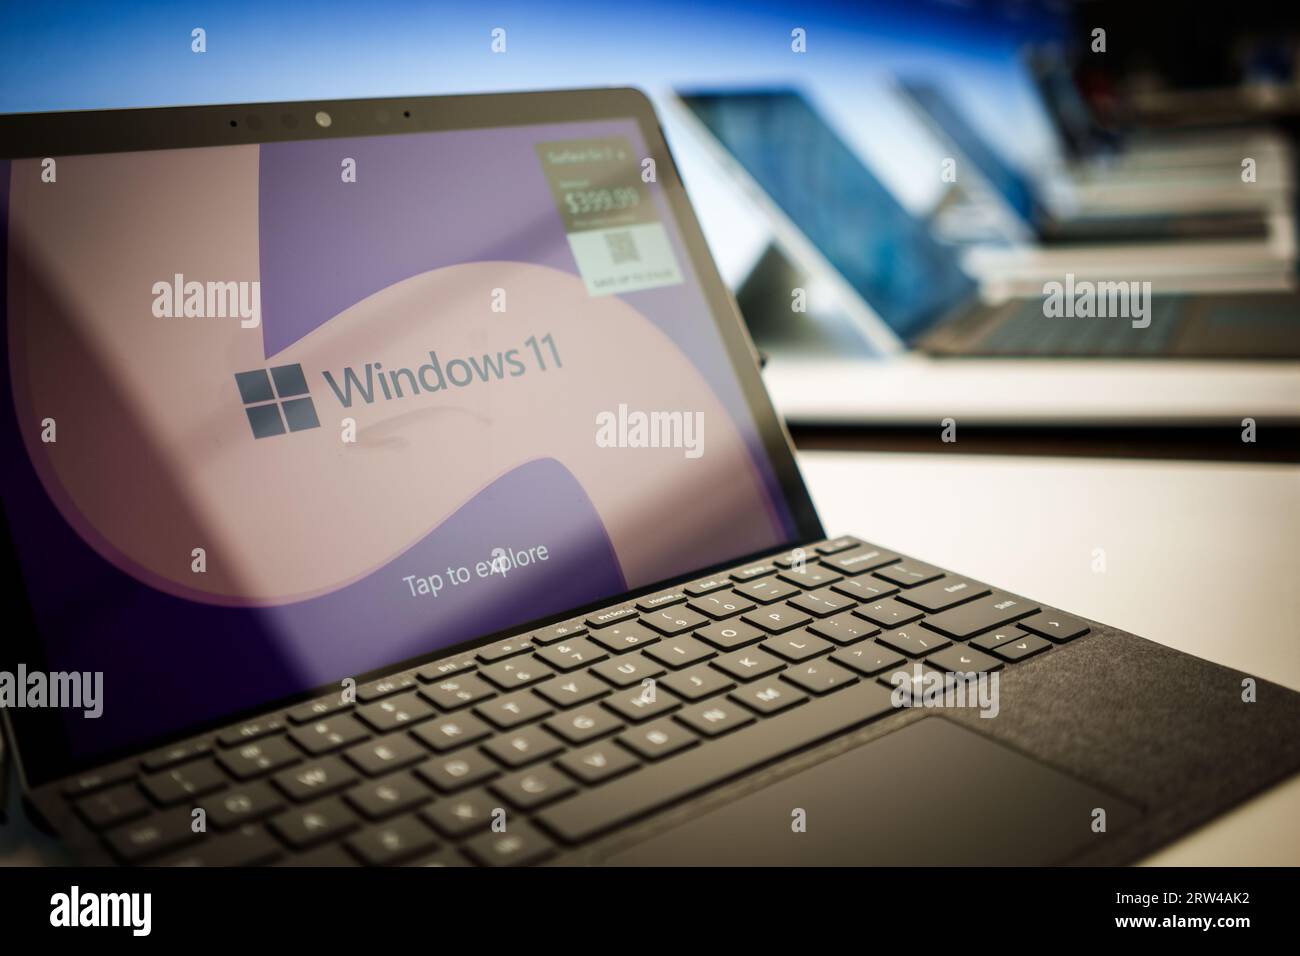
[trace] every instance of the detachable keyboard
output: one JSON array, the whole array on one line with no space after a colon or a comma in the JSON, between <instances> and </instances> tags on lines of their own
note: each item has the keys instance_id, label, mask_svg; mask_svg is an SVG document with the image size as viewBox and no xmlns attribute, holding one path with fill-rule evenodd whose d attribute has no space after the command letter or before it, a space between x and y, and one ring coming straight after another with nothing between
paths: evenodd
<instances>
[{"instance_id":1,"label":"detachable keyboard","mask_svg":"<svg viewBox=\"0 0 1300 956\"><path fill-rule=\"evenodd\" d=\"M1188 296L1168 294L1151 296L1149 326L1145 328L1134 328L1132 319L1123 317L1089 318L1044 317L1042 299L1014 300L1005 307L1000 321L969 347L970 354L995 355L1077 357L1159 356L1169 354L1188 314Z\"/></svg>"},{"instance_id":2,"label":"detachable keyboard","mask_svg":"<svg viewBox=\"0 0 1300 956\"><path fill-rule=\"evenodd\" d=\"M1089 633L1085 622L850 537L840 537L555 624L358 686L352 703L339 694L276 712L66 781L61 791L113 858L122 863L176 865L531 864L739 775L892 712L890 674L901 667L972 673L997 670ZM194 832L195 808L204 809L207 832Z\"/></svg>"}]
</instances>

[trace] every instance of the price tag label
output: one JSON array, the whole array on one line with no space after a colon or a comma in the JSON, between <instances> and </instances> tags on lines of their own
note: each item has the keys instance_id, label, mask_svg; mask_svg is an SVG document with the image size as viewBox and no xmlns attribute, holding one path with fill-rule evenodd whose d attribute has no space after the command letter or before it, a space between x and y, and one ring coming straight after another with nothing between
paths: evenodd
<instances>
[{"instance_id":1,"label":"price tag label","mask_svg":"<svg viewBox=\"0 0 1300 956\"><path fill-rule=\"evenodd\" d=\"M558 141L538 144L536 149L555 202L560 213L575 261L590 296L600 296L654 288L684 281L666 231L640 175L640 160L623 136L599 139Z\"/></svg>"}]
</instances>

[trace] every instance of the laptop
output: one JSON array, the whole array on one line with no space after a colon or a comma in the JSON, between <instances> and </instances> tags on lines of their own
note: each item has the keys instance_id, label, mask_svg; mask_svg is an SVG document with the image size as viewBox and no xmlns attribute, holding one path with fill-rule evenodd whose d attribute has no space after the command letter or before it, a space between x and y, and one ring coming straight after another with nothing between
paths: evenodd
<instances>
[{"instance_id":1,"label":"laptop","mask_svg":"<svg viewBox=\"0 0 1300 956\"><path fill-rule=\"evenodd\" d=\"M709 254L648 100L634 90L607 90L27 115L0 117L4 305L4 558L16 591L0 683L27 811L82 862L149 865L1094 863L1133 861L1300 768L1300 694L1258 680L1256 703L1242 703L1243 675L898 552L867 537L825 535L759 376L757 357Z\"/></svg>"},{"instance_id":2,"label":"laptop","mask_svg":"<svg viewBox=\"0 0 1300 956\"><path fill-rule=\"evenodd\" d=\"M1139 274L1109 283L1060 276L1060 312L1051 316L1044 294L1011 296L990 303L962 267L957 248L935 238L928 223L906 210L799 92L789 90L681 93L680 100L761 193L788 249L789 271L831 275L865 338L886 352L913 349L933 355L1001 357L1073 357L1300 358L1300 295L1286 291L1150 295L1148 314L1127 316ZM764 303L778 299L787 320L790 285L759 269L737 293L745 314L765 315ZM1106 290L1104 308L1117 307L1114 316L1103 317L1102 302L1091 316L1066 314L1065 299L1075 304L1086 288Z\"/></svg>"},{"instance_id":3,"label":"laptop","mask_svg":"<svg viewBox=\"0 0 1300 956\"><path fill-rule=\"evenodd\" d=\"M1156 242L1178 240L1263 240L1270 235L1269 220L1265 212L1258 209L1209 209L1162 212L1085 212L1065 218L1055 214L1031 180L1002 158L941 91L925 82L904 80L898 83L899 92L969 174L980 179L989 195L998 200L1014 225L1017 236L1045 245ZM1239 182L1241 169L1236 160L1223 166L1225 185Z\"/></svg>"}]
</instances>

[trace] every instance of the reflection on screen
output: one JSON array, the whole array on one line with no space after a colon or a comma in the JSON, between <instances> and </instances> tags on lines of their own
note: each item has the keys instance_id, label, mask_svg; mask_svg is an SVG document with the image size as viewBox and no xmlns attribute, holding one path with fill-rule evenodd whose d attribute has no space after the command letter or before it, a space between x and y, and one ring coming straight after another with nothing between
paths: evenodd
<instances>
[{"instance_id":1,"label":"reflection on screen","mask_svg":"<svg viewBox=\"0 0 1300 956\"><path fill-rule=\"evenodd\" d=\"M906 339L921 330L970 291L973 284L957 266L951 253L930 236L926 227L899 205L873 174L797 92L690 93L682 99L803 233L893 330Z\"/></svg>"}]
</instances>

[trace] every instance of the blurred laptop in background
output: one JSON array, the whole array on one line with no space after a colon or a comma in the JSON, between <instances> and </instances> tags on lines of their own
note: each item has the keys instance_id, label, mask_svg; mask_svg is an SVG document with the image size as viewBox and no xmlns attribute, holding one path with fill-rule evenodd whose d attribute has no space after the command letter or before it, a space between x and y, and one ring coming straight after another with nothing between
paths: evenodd
<instances>
[{"instance_id":1,"label":"blurred laptop in background","mask_svg":"<svg viewBox=\"0 0 1300 956\"><path fill-rule=\"evenodd\" d=\"M916 111L917 115L955 160L960 177L977 182L980 193L1001 206L1011 239L1046 245L1155 242L1177 240L1266 240L1272 227L1285 228L1283 223L1272 223L1266 211L1255 207L1260 204L1258 193L1247 194L1239 203L1240 209L1206 208L1197 204L1177 203L1163 211L1118 209L1063 211L1056 208L1029 177L999 155L998 151L969 122L942 91L930 83L910 79L899 81L898 91ZM1240 168L1236 163L1222 172L1225 183L1240 183Z\"/></svg>"},{"instance_id":2,"label":"blurred laptop in background","mask_svg":"<svg viewBox=\"0 0 1300 956\"><path fill-rule=\"evenodd\" d=\"M1257 414L1293 415L1300 401L1300 298L1290 291L1160 294L1133 257L1110 260L1108 293L1117 306L1118 284L1150 292L1142 318L1052 317L1043 287L1031 295L1001 294L994 283L979 283L963 270L957 249L936 239L927 223L905 209L800 93L790 90L680 92L680 104L718 158L769 220L776 240L736 294L760 348L769 353L768 382L779 407L792 421L927 421L953 414L990 422L1053 421L1215 421L1240 415L1243 402ZM797 289L806 290L806 313L791 306ZM1073 276L1061 275L1061 294L1073 296Z\"/></svg>"}]
</instances>

